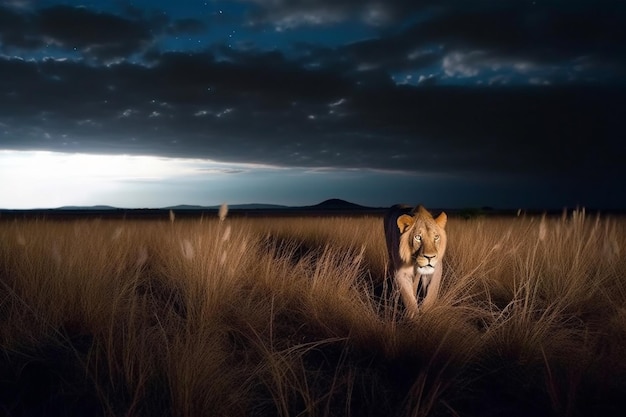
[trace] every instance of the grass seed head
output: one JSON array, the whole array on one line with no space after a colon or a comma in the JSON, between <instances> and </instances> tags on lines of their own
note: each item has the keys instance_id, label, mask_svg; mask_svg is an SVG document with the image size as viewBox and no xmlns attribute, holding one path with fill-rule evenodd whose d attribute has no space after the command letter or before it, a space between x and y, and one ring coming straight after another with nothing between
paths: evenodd
<instances>
[{"instance_id":1,"label":"grass seed head","mask_svg":"<svg viewBox=\"0 0 626 417\"><path fill-rule=\"evenodd\" d=\"M220 207L218 213L218 214L220 221L224 221L226 219L228 212L228 205L225 203L223 203Z\"/></svg>"}]
</instances>

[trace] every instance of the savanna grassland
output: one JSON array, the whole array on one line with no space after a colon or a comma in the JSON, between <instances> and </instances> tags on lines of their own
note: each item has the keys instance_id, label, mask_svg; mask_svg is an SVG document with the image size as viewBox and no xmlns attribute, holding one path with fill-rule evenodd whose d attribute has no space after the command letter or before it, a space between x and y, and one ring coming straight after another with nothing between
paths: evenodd
<instances>
[{"instance_id":1,"label":"savanna grassland","mask_svg":"<svg viewBox=\"0 0 626 417\"><path fill-rule=\"evenodd\" d=\"M439 304L412 319L404 317L402 306L385 277L387 262L381 217L208 218L159 220L83 219L56 221L42 218L0 221L0 415L137 416L504 416L556 415L561 416L624 415L626 396L626 218L587 215L578 211L554 217L528 216L463 219L452 216L447 225L448 243Z\"/></svg>"}]
</instances>

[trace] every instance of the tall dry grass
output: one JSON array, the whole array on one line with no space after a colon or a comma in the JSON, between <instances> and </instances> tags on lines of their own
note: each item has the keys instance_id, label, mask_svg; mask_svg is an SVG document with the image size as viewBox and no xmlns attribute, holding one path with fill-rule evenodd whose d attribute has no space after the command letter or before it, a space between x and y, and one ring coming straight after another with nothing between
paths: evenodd
<instances>
[{"instance_id":1,"label":"tall dry grass","mask_svg":"<svg viewBox=\"0 0 626 417\"><path fill-rule=\"evenodd\" d=\"M405 319L400 301L386 279L387 261L380 217L229 219L224 208L221 218L177 219L173 212L168 221L133 221L87 219L65 222L26 220L0 223L0 414L196 416L304 415L313 416L359 415L416 416L439 415L621 415L626 387L626 289L624 285L626 222L619 218L587 216L582 210L556 217L450 219L442 290L439 304L412 320Z\"/></svg>"}]
</instances>

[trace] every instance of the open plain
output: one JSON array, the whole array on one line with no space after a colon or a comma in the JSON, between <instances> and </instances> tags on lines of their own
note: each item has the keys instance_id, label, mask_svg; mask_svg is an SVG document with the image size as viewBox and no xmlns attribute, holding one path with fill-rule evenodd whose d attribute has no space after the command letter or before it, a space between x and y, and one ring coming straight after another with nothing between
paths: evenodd
<instances>
[{"instance_id":1,"label":"open plain","mask_svg":"<svg viewBox=\"0 0 626 417\"><path fill-rule=\"evenodd\" d=\"M478 216L468 219L450 215L442 289L436 306L408 319L389 280L381 216L374 213L350 216L227 216L172 216L145 220L83 216L59 219L40 217L0 220L0 414L12 416L43 415L144 416L435 416L622 415L626 400L626 220L620 216L590 215L577 209L560 215Z\"/></svg>"}]
</instances>

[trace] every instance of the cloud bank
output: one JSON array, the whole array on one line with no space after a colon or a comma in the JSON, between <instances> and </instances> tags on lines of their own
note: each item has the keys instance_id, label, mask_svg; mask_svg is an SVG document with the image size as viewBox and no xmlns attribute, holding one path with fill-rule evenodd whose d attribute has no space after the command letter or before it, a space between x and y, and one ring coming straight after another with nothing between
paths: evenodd
<instances>
[{"instance_id":1,"label":"cloud bank","mask_svg":"<svg viewBox=\"0 0 626 417\"><path fill-rule=\"evenodd\" d=\"M12 2L0 7L0 141L3 148L208 158L212 160L311 168L349 168L463 175L574 179L585 184L611 177L623 177L624 129L621 117L626 111L626 85L623 80L626 45L626 8L620 2L446 1L250 1L214 2L214 10L182 17L154 8L98 9L72 5L26 6Z\"/></svg>"}]
</instances>

